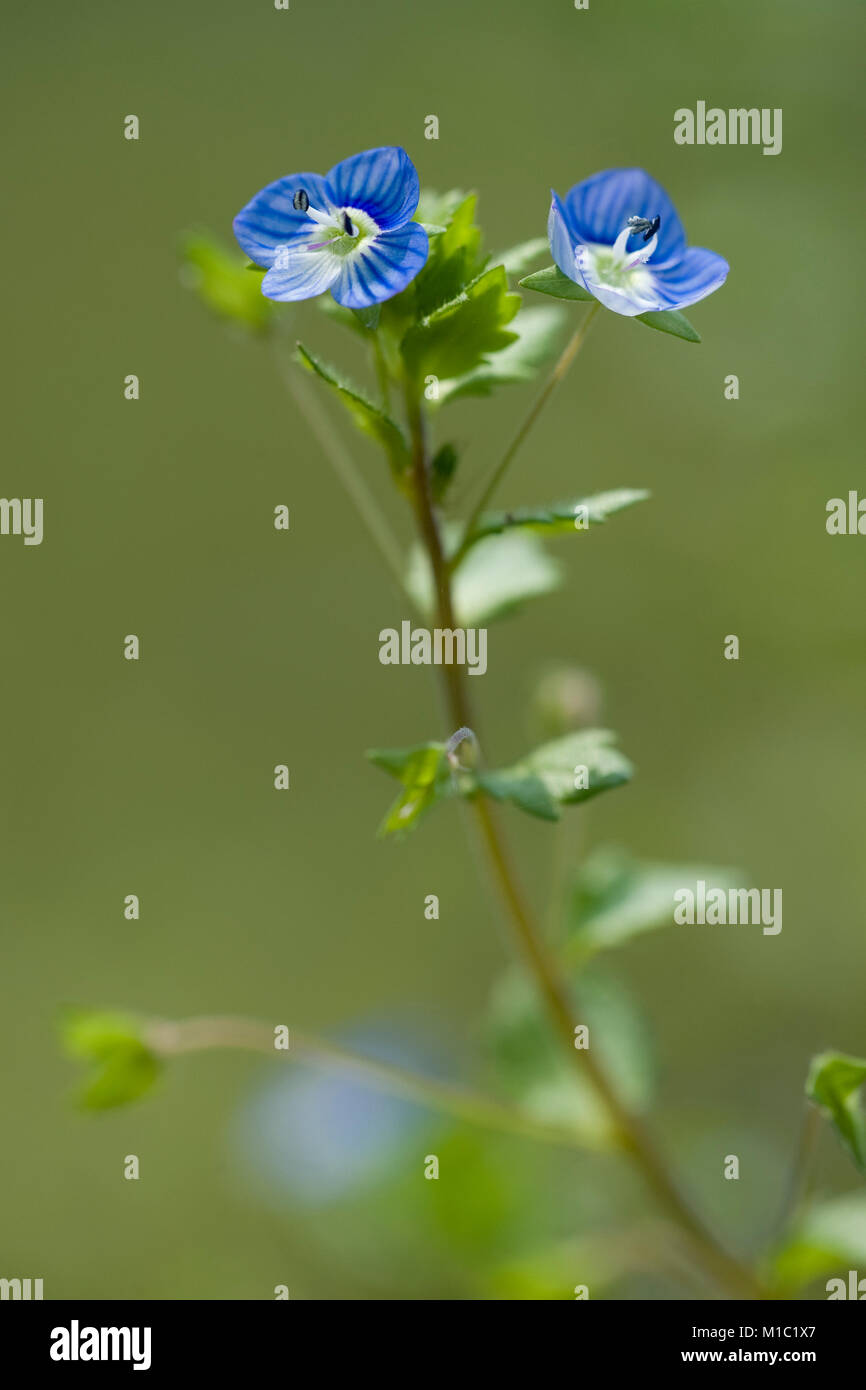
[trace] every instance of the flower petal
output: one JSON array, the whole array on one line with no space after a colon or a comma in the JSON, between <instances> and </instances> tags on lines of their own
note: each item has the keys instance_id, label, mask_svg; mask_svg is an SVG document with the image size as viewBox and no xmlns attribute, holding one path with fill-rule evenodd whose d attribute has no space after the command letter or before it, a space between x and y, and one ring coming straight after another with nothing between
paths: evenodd
<instances>
[{"instance_id":1,"label":"flower petal","mask_svg":"<svg viewBox=\"0 0 866 1390\"><path fill-rule=\"evenodd\" d=\"M400 147L379 147L346 159L333 167L325 177L334 203L339 207L353 206L366 211L382 230L391 230L401 226L411 218L419 204L420 188L418 174L408 154Z\"/></svg>"},{"instance_id":2,"label":"flower petal","mask_svg":"<svg viewBox=\"0 0 866 1390\"><path fill-rule=\"evenodd\" d=\"M301 173L284 177L268 185L257 193L235 218L233 224L234 233L241 247L256 264L268 267L273 265L277 247L297 239L308 240L315 227L306 213L295 209L293 203L294 195L303 188L313 207L323 210L332 205L325 179L319 174Z\"/></svg>"},{"instance_id":3,"label":"flower petal","mask_svg":"<svg viewBox=\"0 0 866 1390\"><path fill-rule=\"evenodd\" d=\"M554 261L561 272L577 283L583 283L577 272L575 264L575 244L569 231L562 201L556 193L552 191L552 200L548 220L548 237Z\"/></svg>"},{"instance_id":4,"label":"flower petal","mask_svg":"<svg viewBox=\"0 0 866 1390\"><path fill-rule=\"evenodd\" d=\"M280 257L279 263L268 271L262 280L262 293L268 298L282 302L301 300L316 296L331 288L340 273L343 262L326 248L312 251L303 245L293 246L289 243L285 256Z\"/></svg>"},{"instance_id":5,"label":"flower petal","mask_svg":"<svg viewBox=\"0 0 866 1390\"><path fill-rule=\"evenodd\" d=\"M659 307L663 309L679 309L687 307L705 298L723 284L729 272L729 265L720 255L707 249L690 247L678 262L665 267L658 267L652 262L648 268L652 273L660 300Z\"/></svg>"},{"instance_id":6,"label":"flower petal","mask_svg":"<svg viewBox=\"0 0 866 1390\"><path fill-rule=\"evenodd\" d=\"M587 287L594 297L606 308L621 315L631 317L663 307L659 302L656 294L649 294L643 289L634 288L628 289L619 289L600 283L588 283Z\"/></svg>"},{"instance_id":7,"label":"flower petal","mask_svg":"<svg viewBox=\"0 0 866 1390\"><path fill-rule=\"evenodd\" d=\"M359 248L358 252L342 262L338 280L333 287L334 298L345 307L354 308L366 307L390 298L405 288L425 264L429 251L429 243L426 231L420 224L412 222L395 231L377 236Z\"/></svg>"},{"instance_id":8,"label":"flower petal","mask_svg":"<svg viewBox=\"0 0 866 1390\"><path fill-rule=\"evenodd\" d=\"M571 188L560 206L568 231L574 241L612 245L630 216L659 217L657 262L662 263L679 259L684 252L686 243L685 233L673 203L666 191L644 170L637 168L608 170L598 173ZM630 253L643 246L642 233L629 238L627 249Z\"/></svg>"}]
</instances>

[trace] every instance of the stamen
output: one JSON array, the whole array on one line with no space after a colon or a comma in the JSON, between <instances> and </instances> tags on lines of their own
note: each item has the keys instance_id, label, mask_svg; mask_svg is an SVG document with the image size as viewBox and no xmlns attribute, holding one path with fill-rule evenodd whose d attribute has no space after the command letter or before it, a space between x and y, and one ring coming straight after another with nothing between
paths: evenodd
<instances>
[{"instance_id":1,"label":"stamen","mask_svg":"<svg viewBox=\"0 0 866 1390\"><path fill-rule=\"evenodd\" d=\"M646 243L656 234L660 226L660 215L657 215L651 219L635 216L627 218L627 224L632 230L633 234L643 233L643 239Z\"/></svg>"},{"instance_id":2,"label":"stamen","mask_svg":"<svg viewBox=\"0 0 866 1390\"><path fill-rule=\"evenodd\" d=\"M345 234L351 236L355 236L356 232L350 219L348 213L344 211L343 214L343 225Z\"/></svg>"},{"instance_id":3,"label":"stamen","mask_svg":"<svg viewBox=\"0 0 866 1390\"><path fill-rule=\"evenodd\" d=\"M305 189L301 188L294 193L293 202L293 206L296 211L307 213L309 206L309 198Z\"/></svg>"}]
</instances>

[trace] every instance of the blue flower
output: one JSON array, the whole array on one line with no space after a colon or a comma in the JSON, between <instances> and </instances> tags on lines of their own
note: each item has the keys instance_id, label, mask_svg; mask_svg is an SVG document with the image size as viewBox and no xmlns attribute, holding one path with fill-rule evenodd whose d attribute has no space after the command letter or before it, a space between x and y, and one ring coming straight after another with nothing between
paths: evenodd
<instances>
[{"instance_id":1,"label":"blue flower","mask_svg":"<svg viewBox=\"0 0 866 1390\"><path fill-rule=\"evenodd\" d=\"M601 172L574 186L562 200L553 192L548 228L551 249L558 268L612 311L630 317L650 311L677 310L700 301L722 285L730 268L724 258L709 250L687 246L684 230L669 195L642 169L615 169Z\"/></svg>"},{"instance_id":2,"label":"blue flower","mask_svg":"<svg viewBox=\"0 0 866 1390\"><path fill-rule=\"evenodd\" d=\"M326 176L306 172L282 178L260 190L233 220L235 238L253 262L268 269L261 288L268 298L280 301L302 300L331 290L336 300L347 308L364 308L385 300L403 290L425 264L429 250L428 236L421 224L411 221L419 200L419 179L413 163L401 147L382 147L358 154L335 165Z\"/></svg>"},{"instance_id":3,"label":"blue flower","mask_svg":"<svg viewBox=\"0 0 866 1390\"><path fill-rule=\"evenodd\" d=\"M276 1202L285 1194L312 1207L338 1200L364 1184L386 1176L404 1162L407 1150L417 1146L419 1135L442 1131L446 1121L432 1119L429 1111L416 1102L392 1095L346 1072L290 1067L287 1073L265 1075L239 1107L233 1128L232 1147L244 1168L258 1178ZM372 1019L345 1032L348 1046L372 1060L415 1067L420 1074L444 1080L450 1070L445 1057L411 1026L398 1019Z\"/></svg>"}]
</instances>

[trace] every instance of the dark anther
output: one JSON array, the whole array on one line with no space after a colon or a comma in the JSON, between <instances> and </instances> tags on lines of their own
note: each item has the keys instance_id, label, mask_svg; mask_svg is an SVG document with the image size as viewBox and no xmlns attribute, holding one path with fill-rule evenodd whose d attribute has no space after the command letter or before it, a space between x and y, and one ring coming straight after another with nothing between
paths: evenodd
<instances>
[{"instance_id":1,"label":"dark anther","mask_svg":"<svg viewBox=\"0 0 866 1390\"><path fill-rule=\"evenodd\" d=\"M648 242L658 230L660 225L660 215L656 215L653 219L649 219L636 216L627 218L627 224L632 230L634 234L643 233L643 241Z\"/></svg>"},{"instance_id":2,"label":"dark anther","mask_svg":"<svg viewBox=\"0 0 866 1390\"><path fill-rule=\"evenodd\" d=\"M294 210L306 213L309 207L309 198L307 193L304 189L300 189L294 194L293 203Z\"/></svg>"},{"instance_id":3,"label":"dark anther","mask_svg":"<svg viewBox=\"0 0 866 1390\"><path fill-rule=\"evenodd\" d=\"M343 216L343 223L344 231L347 235L352 236L356 234L352 223L347 212L344 211Z\"/></svg>"}]
</instances>

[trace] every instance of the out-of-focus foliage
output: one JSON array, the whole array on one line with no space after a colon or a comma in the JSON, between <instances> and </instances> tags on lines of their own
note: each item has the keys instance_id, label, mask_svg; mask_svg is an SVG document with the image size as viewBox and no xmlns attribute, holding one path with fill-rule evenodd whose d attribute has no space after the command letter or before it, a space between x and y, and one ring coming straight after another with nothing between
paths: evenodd
<instances>
[{"instance_id":1,"label":"out-of-focus foliage","mask_svg":"<svg viewBox=\"0 0 866 1390\"><path fill-rule=\"evenodd\" d=\"M866 1060L837 1052L828 1051L816 1056L812 1062L806 1084L806 1095L827 1113L840 1139L861 1172L866 1172L866 1117L864 1113L861 1089L866 1081Z\"/></svg>"}]
</instances>

